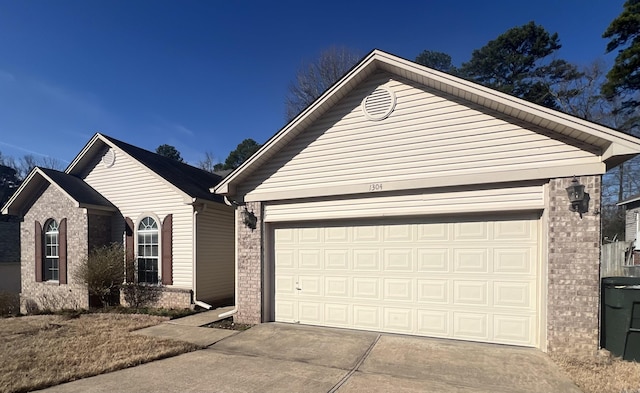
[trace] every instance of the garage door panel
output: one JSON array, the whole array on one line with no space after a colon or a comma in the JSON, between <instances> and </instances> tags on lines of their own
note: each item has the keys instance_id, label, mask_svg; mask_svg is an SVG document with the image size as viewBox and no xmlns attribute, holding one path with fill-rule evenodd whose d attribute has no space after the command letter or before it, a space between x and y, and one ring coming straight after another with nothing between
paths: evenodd
<instances>
[{"instance_id":1,"label":"garage door panel","mask_svg":"<svg viewBox=\"0 0 640 393\"><path fill-rule=\"evenodd\" d=\"M406 278L404 279L384 279L383 301L397 301L414 302L413 283L414 279Z\"/></svg>"},{"instance_id":2,"label":"garage door panel","mask_svg":"<svg viewBox=\"0 0 640 393\"><path fill-rule=\"evenodd\" d=\"M325 241L330 242L341 243L345 243L351 241L349 234L351 232L345 227L331 227L325 229Z\"/></svg>"},{"instance_id":3,"label":"garage door panel","mask_svg":"<svg viewBox=\"0 0 640 393\"><path fill-rule=\"evenodd\" d=\"M380 271L381 268L380 263L379 251L376 248L375 250L369 249L355 249L353 252L353 267L354 271Z\"/></svg>"},{"instance_id":4,"label":"garage door panel","mask_svg":"<svg viewBox=\"0 0 640 393\"><path fill-rule=\"evenodd\" d=\"M392 332L403 333L412 333L413 330L414 310L410 308L401 308L385 307L383 310L383 330Z\"/></svg>"},{"instance_id":5,"label":"garage door panel","mask_svg":"<svg viewBox=\"0 0 640 393\"><path fill-rule=\"evenodd\" d=\"M418 272L448 272L450 259L449 254L449 249L438 248L432 249L427 249L419 248L417 251L417 257L418 261L417 266Z\"/></svg>"},{"instance_id":6,"label":"garage door panel","mask_svg":"<svg viewBox=\"0 0 640 393\"><path fill-rule=\"evenodd\" d=\"M298 304L298 316L299 320L307 324L316 324L320 325L324 323L323 313L324 307L323 303L319 302L299 301Z\"/></svg>"},{"instance_id":7,"label":"garage door panel","mask_svg":"<svg viewBox=\"0 0 640 393\"><path fill-rule=\"evenodd\" d=\"M287 268L294 268L296 259L295 255L295 251L291 249L287 250L288 249L280 249L275 252L276 267L280 269Z\"/></svg>"},{"instance_id":8,"label":"garage door panel","mask_svg":"<svg viewBox=\"0 0 640 393\"><path fill-rule=\"evenodd\" d=\"M299 251L298 258L298 267L302 269L308 269L319 270L323 268L322 263L322 254L321 250L317 249L305 249Z\"/></svg>"},{"instance_id":9,"label":"garage door panel","mask_svg":"<svg viewBox=\"0 0 640 393\"><path fill-rule=\"evenodd\" d=\"M475 249L469 249L463 248L454 250L454 272L483 273L489 273L488 258L488 250L479 248Z\"/></svg>"},{"instance_id":10,"label":"garage door panel","mask_svg":"<svg viewBox=\"0 0 640 393\"><path fill-rule=\"evenodd\" d=\"M454 337L463 338L480 341L491 341L488 333L489 329L488 324L488 318L487 314L481 313L457 312L453 312L453 330L452 334Z\"/></svg>"},{"instance_id":11,"label":"garage door panel","mask_svg":"<svg viewBox=\"0 0 640 393\"><path fill-rule=\"evenodd\" d=\"M454 235L453 240L460 241L471 241L469 240L478 241L485 241L489 240L489 227L490 223L482 222L464 222L460 223L454 223Z\"/></svg>"},{"instance_id":12,"label":"garage door panel","mask_svg":"<svg viewBox=\"0 0 640 393\"><path fill-rule=\"evenodd\" d=\"M535 268L533 263L535 260L535 247L529 247L525 248L519 247L514 247L512 248L497 248L493 249L493 269L495 273L509 273L535 275Z\"/></svg>"},{"instance_id":13,"label":"garage door panel","mask_svg":"<svg viewBox=\"0 0 640 393\"><path fill-rule=\"evenodd\" d=\"M526 310L529 309L533 309L534 303L534 299L531 297L534 295L534 291L529 282L502 282L498 281L493 283L494 287L493 292L493 300L494 306L501 307L509 307Z\"/></svg>"},{"instance_id":14,"label":"garage door panel","mask_svg":"<svg viewBox=\"0 0 640 393\"><path fill-rule=\"evenodd\" d=\"M380 278L374 277L354 277L353 280L353 298L359 299L381 300L380 283Z\"/></svg>"},{"instance_id":15,"label":"garage door panel","mask_svg":"<svg viewBox=\"0 0 640 393\"><path fill-rule=\"evenodd\" d=\"M453 305L475 305L488 306L488 285L486 281L472 281L454 280L453 285L454 292L453 301Z\"/></svg>"},{"instance_id":16,"label":"garage door panel","mask_svg":"<svg viewBox=\"0 0 640 393\"><path fill-rule=\"evenodd\" d=\"M339 276L326 276L324 281L325 285L325 296L330 297L341 297L347 299L351 297L350 286L350 281L349 277Z\"/></svg>"},{"instance_id":17,"label":"garage door panel","mask_svg":"<svg viewBox=\"0 0 640 393\"><path fill-rule=\"evenodd\" d=\"M416 241L429 243L430 242L434 242L438 243L449 240L449 228L447 224L443 223L437 224L417 224L416 229L416 235L417 233Z\"/></svg>"},{"instance_id":18,"label":"garage door panel","mask_svg":"<svg viewBox=\"0 0 640 393\"><path fill-rule=\"evenodd\" d=\"M381 242L381 229L376 226L357 226L351 228L353 232L353 242Z\"/></svg>"},{"instance_id":19,"label":"garage door panel","mask_svg":"<svg viewBox=\"0 0 640 393\"><path fill-rule=\"evenodd\" d=\"M351 307L345 304L325 303L324 308L324 314L325 324L338 327L347 327L353 324L352 323L350 318L351 312Z\"/></svg>"},{"instance_id":20,"label":"garage door panel","mask_svg":"<svg viewBox=\"0 0 640 393\"><path fill-rule=\"evenodd\" d=\"M445 337L452 336L449 327L450 312L439 310L417 309L417 333L423 335L428 336Z\"/></svg>"},{"instance_id":21,"label":"garage door panel","mask_svg":"<svg viewBox=\"0 0 640 393\"><path fill-rule=\"evenodd\" d=\"M413 236L414 231L412 229L409 225L390 225L384 227L383 234L384 234L383 241L388 242L410 242L414 241Z\"/></svg>"},{"instance_id":22,"label":"garage door panel","mask_svg":"<svg viewBox=\"0 0 640 393\"><path fill-rule=\"evenodd\" d=\"M324 251L324 268L327 270L346 270L350 269L350 254L348 249L330 249Z\"/></svg>"},{"instance_id":23,"label":"garage door panel","mask_svg":"<svg viewBox=\"0 0 640 393\"><path fill-rule=\"evenodd\" d=\"M353 317L354 315L353 325L354 327L365 328L376 330L381 328L380 317L381 312L380 307L376 306L369 306L361 305L355 304L357 305L353 305Z\"/></svg>"},{"instance_id":24,"label":"garage door panel","mask_svg":"<svg viewBox=\"0 0 640 393\"><path fill-rule=\"evenodd\" d=\"M372 330L536 347L538 334L538 254L537 219L480 220L475 218L468 221L461 219L450 222L410 223L395 223L391 225L346 223L342 225L274 229L275 274L275 313L277 321Z\"/></svg>"},{"instance_id":25,"label":"garage door panel","mask_svg":"<svg viewBox=\"0 0 640 393\"><path fill-rule=\"evenodd\" d=\"M508 221L496 222L494 226L494 240L523 240L536 241L537 233L535 225L529 221L523 221L512 220Z\"/></svg>"},{"instance_id":26,"label":"garage door panel","mask_svg":"<svg viewBox=\"0 0 640 393\"><path fill-rule=\"evenodd\" d=\"M445 304L449 303L449 280L444 279L438 280L426 280L422 279L417 281L418 290L417 293L417 302L429 304L430 303L436 303Z\"/></svg>"},{"instance_id":27,"label":"garage door panel","mask_svg":"<svg viewBox=\"0 0 640 393\"><path fill-rule=\"evenodd\" d=\"M408 272L414 272L413 255L414 254L413 250L404 248L406 249L385 249L383 252L383 259L384 263L383 267L385 271Z\"/></svg>"},{"instance_id":28,"label":"garage door panel","mask_svg":"<svg viewBox=\"0 0 640 393\"><path fill-rule=\"evenodd\" d=\"M504 343L521 344L528 341L534 328L534 322L533 318L524 316L520 317L509 315L499 315L494 315L494 339Z\"/></svg>"}]
</instances>

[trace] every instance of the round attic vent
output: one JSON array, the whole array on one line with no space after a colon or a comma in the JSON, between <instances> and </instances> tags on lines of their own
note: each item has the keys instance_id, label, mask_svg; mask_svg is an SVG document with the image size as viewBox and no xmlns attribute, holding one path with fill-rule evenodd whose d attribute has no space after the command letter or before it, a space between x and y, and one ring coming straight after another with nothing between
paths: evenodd
<instances>
[{"instance_id":1,"label":"round attic vent","mask_svg":"<svg viewBox=\"0 0 640 393\"><path fill-rule=\"evenodd\" d=\"M110 148L105 154L102 158L102 162L105 167L109 168L113 166L115 162L115 152L114 150Z\"/></svg>"},{"instance_id":2,"label":"round attic vent","mask_svg":"<svg viewBox=\"0 0 640 393\"><path fill-rule=\"evenodd\" d=\"M368 119L378 121L387 118L395 108L396 100L395 94L391 90L381 87L376 89L363 100L362 107L363 112Z\"/></svg>"}]
</instances>

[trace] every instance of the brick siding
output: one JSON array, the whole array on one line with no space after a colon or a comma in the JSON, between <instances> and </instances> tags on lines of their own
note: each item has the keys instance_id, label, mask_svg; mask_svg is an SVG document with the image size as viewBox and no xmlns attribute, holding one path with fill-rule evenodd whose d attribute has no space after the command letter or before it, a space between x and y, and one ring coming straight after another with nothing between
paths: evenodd
<instances>
[{"instance_id":1,"label":"brick siding","mask_svg":"<svg viewBox=\"0 0 640 393\"><path fill-rule=\"evenodd\" d=\"M244 224L242 214L237 214L238 242L238 293L236 306L238 311L234 316L234 320L239 323L255 324L262 322L262 268L261 264L262 258L262 207L260 202L251 202L246 204L246 209L256 215L257 219L256 229L252 229ZM239 207L240 211L244 211L244 207Z\"/></svg>"},{"instance_id":2,"label":"brick siding","mask_svg":"<svg viewBox=\"0 0 640 393\"><path fill-rule=\"evenodd\" d=\"M570 211L566 189L571 183L572 178L552 179L549 184L548 238L548 278L547 333L548 351L581 354L593 354L599 347L599 295L600 291L599 274L600 248L600 224L601 176L584 176L579 178L580 183L585 185L585 192L590 194L589 212L580 217L578 213Z\"/></svg>"},{"instance_id":3,"label":"brick siding","mask_svg":"<svg viewBox=\"0 0 640 393\"><path fill-rule=\"evenodd\" d=\"M30 209L25 215L20 229L21 253L21 283L22 287L21 300L21 311L25 313L37 309L57 309L68 308L75 309L88 307L88 293L86 287L74 279L74 273L79 263L87 257L88 218L82 209L75 207L68 197L64 195L54 186L48 186L43 193L39 196ZM67 219L67 284L61 284L35 281L35 221L39 221L43 228L47 220L53 218L59 223L63 218Z\"/></svg>"}]
</instances>

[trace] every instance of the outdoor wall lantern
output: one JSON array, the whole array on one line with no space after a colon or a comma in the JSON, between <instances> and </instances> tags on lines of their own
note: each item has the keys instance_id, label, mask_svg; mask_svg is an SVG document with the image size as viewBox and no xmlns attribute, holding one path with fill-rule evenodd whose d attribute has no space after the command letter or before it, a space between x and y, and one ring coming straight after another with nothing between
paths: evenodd
<instances>
[{"instance_id":1,"label":"outdoor wall lantern","mask_svg":"<svg viewBox=\"0 0 640 393\"><path fill-rule=\"evenodd\" d=\"M570 186L566 188L567 193L571 204L569 210L574 212L578 212L582 219L582 214L588 211L589 202L590 198L589 194L584 192L585 186L580 184L575 175Z\"/></svg>"},{"instance_id":2,"label":"outdoor wall lantern","mask_svg":"<svg viewBox=\"0 0 640 393\"><path fill-rule=\"evenodd\" d=\"M252 230L256 229L257 223L257 218L253 212L248 211L245 206L245 208L241 213L242 215L243 223L248 227L252 229Z\"/></svg>"}]
</instances>

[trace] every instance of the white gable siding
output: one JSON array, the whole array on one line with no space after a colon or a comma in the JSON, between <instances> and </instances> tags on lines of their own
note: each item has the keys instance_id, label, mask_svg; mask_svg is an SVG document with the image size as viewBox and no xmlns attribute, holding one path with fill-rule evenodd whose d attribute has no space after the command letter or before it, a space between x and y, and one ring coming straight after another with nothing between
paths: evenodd
<instances>
[{"instance_id":1,"label":"white gable siding","mask_svg":"<svg viewBox=\"0 0 640 393\"><path fill-rule=\"evenodd\" d=\"M143 213L154 213L161 221L169 214L173 214L173 286L192 289L193 281L192 261L193 256L192 249L192 232L193 228L192 207L184 203L182 195L146 169L142 165L127 157L123 152L116 150L116 157L114 165L108 169L100 161L106 150L106 148L97 158L84 178L86 182L119 208L123 217L130 217L136 225Z\"/></svg>"},{"instance_id":2,"label":"white gable siding","mask_svg":"<svg viewBox=\"0 0 640 393\"><path fill-rule=\"evenodd\" d=\"M527 170L537 173L545 168L574 167L580 165L601 165L600 159L593 152L548 136L540 129L527 128L515 121L448 96L436 95L428 88L379 72L353 91L276 155L238 188L238 195L246 195L246 200L272 200L311 196L310 190L336 190L321 195L337 195L346 191L362 192L348 188L358 184L446 179L447 185L468 184L468 178L482 176L487 182L503 180L494 176L508 172L521 174ZM387 87L395 93L397 98L395 109L387 119L380 121L369 121L361 110L361 100L379 86ZM521 177L513 180L525 180Z\"/></svg>"},{"instance_id":3,"label":"white gable siding","mask_svg":"<svg viewBox=\"0 0 640 393\"><path fill-rule=\"evenodd\" d=\"M204 211L198 213L196 218L197 232L196 289L197 300L214 303L219 303L224 300L232 300L234 295L235 260L234 219L235 215L232 207L219 204L209 204Z\"/></svg>"}]
</instances>

